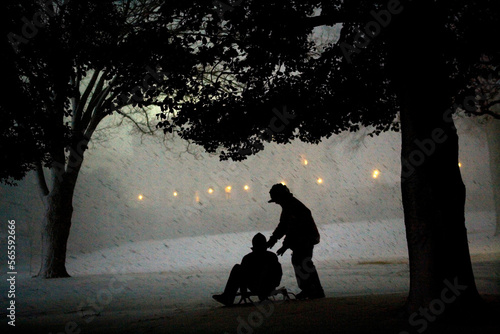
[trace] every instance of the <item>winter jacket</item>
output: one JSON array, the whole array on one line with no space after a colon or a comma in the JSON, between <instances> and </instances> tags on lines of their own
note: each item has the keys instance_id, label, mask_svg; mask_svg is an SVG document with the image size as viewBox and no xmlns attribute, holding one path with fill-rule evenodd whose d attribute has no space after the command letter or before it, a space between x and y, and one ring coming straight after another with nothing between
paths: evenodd
<instances>
[{"instance_id":1,"label":"winter jacket","mask_svg":"<svg viewBox=\"0 0 500 334\"><path fill-rule=\"evenodd\" d=\"M271 238L278 240L285 236L283 244L286 248L295 249L305 247L311 247L319 243L320 237L317 227L310 211L304 204L294 197L292 197L283 207L279 223L272 235Z\"/></svg>"},{"instance_id":2,"label":"winter jacket","mask_svg":"<svg viewBox=\"0 0 500 334\"><path fill-rule=\"evenodd\" d=\"M265 250L261 250L259 251L254 251L244 256L241 263L243 269L245 274L245 280L251 291L258 291L264 289L271 290L275 288L280 284L282 276L282 268L275 253Z\"/></svg>"}]
</instances>

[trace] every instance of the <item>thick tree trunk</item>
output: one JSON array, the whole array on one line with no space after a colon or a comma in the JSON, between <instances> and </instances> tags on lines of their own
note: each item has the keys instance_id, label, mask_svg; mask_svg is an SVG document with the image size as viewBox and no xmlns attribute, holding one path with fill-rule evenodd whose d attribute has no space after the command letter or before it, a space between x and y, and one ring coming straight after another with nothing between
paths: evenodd
<instances>
[{"instance_id":1,"label":"thick tree trunk","mask_svg":"<svg viewBox=\"0 0 500 334\"><path fill-rule=\"evenodd\" d=\"M66 267L66 255L67 243L70 231L72 214L73 210L72 203L72 197L68 196L68 192L72 192L71 189L64 189L72 186L64 183L58 183L47 197L45 201L45 215L43 220L42 233L42 252L41 256L42 260L40 269L36 277L43 278L52 278L69 277Z\"/></svg>"},{"instance_id":2,"label":"thick tree trunk","mask_svg":"<svg viewBox=\"0 0 500 334\"><path fill-rule=\"evenodd\" d=\"M78 176L83 160L83 151L85 150L87 141L82 146L81 142L71 149L69 160L66 165L59 162L54 162L51 169L53 178L53 185L50 191L46 185L43 170L38 172L39 183L43 194L42 199L45 205L45 213L42 228L42 241L41 264L40 269L36 277L43 278L54 278L69 277L66 267L66 256L67 244L70 232L73 209L72 205L74 192ZM83 147L78 152L77 147Z\"/></svg>"},{"instance_id":3,"label":"thick tree trunk","mask_svg":"<svg viewBox=\"0 0 500 334\"><path fill-rule=\"evenodd\" d=\"M410 267L410 289L408 299L408 309L409 313L436 305L441 305L440 300L449 309L465 306L474 307L480 299L476 287L471 264L465 225L465 189L458 165L458 137L451 118L436 109L432 116L421 108L434 109L417 101L411 102L411 96L401 112L402 140L402 194ZM420 94L409 94L415 99L422 99ZM445 302L453 299L453 303Z\"/></svg>"},{"instance_id":4,"label":"thick tree trunk","mask_svg":"<svg viewBox=\"0 0 500 334\"><path fill-rule=\"evenodd\" d=\"M492 180L492 184L494 199L496 222L496 227L495 234L496 236L500 235L500 120L491 119L487 125L487 131L486 129L487 136L490 160L490 167Z\"/></svg>"},{"instance_id":5,"label":"thick tree trunk","mask_svg":"<svg viewBox=\"0 0 500 334\"><path fill-rule=\"evenodd\" d=\"M451 95L448 74L442 58L440 32L442 25L439 21L439 14L433 6L433 2L425 0L406 5L404 12L391 23L391 57L388 61L401 106L402 151L401 156L402 166L401 183L410 270L410 286L407 304L411 324L422 330L443 313L454 314L453 310L474 308L481 300L476 287L470 259L465 222L465 189L458 164L458 138L451 115ZM421 22L425 16L425 25Z\"/></svg>"}]
</instances>

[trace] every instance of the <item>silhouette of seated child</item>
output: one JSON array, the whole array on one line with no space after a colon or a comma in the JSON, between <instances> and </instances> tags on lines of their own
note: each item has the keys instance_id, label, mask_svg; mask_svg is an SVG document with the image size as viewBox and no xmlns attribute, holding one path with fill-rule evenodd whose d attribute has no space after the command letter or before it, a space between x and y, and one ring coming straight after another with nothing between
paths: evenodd
<instances>
[{"instance_id":1,"label":"silhouette of seated child","mask_svg":"<svg viewBox=\"0 0 500 334\"><path fill-rule=\"evenodd\" d=\"M267 242L265 236L258 232L252 239L252 252L244 256L240 264L234 265L230 273L224 292L218 295L212 295L215 300L227 306L232 305L239 289L241 294L244 297L249 295L249 291L253 294L258 296L259 300L265 300L270 294L280 283L282 276L282 268L275 253L267 250Z\"/></svg>"}]
</instances>

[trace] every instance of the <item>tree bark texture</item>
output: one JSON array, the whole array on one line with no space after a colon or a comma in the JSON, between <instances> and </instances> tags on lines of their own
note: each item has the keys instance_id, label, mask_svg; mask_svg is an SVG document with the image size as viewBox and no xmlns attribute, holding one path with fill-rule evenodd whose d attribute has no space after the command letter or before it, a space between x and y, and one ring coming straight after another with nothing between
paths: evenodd
<instances>
[{"instance_id":1,"label":"tree bark texture","mask_svg":"<svg viewBox=\"0 0 500 334\"><path fill-rule=\"evenodd\" d=\"M50 278L69 277L66 267L66 257L67 243L69 236L71 225L71 219L73 211L72 202L72 198L65 195L69 190L69 185L61 184L54 188L45 200L45 213L42 225L42 252L41 256L42 260L41 266L37 276L41 278Z\"/></svg>"},{"instance_id":2,"label":"tree bark texture","mask_svg":"<svg viewBox=\"0 0 500 334\"><path fill-rule=\"evenodd\" d=\"M401 184L410 268L410 288L408 300L408 310L413 313L421 307L427 307L436 299L440 299L444 290L451 284L457 284L467 289L460 291L460 298L467 304L478 298L469 252L464 210L466 193L458 165L458 137L451 118L447 121L442 121L443 113L435 110L436 117L431 118L420 110L425 107L415 100L412 104L409 100L401 112L402 142L402 171ZM413 95L417 100L422 97ZM457 300L456 307L460 304Z\"/></svg>"},{"instance_id":3,"label":"tree bark texture","mask_svg":"<svg viewBox=\"0 0 500 334\"><path fill-rule=\"evenodd\" d=\"M71 150L68 162L54 162L51 169L53 186L52 187L42 198L45 205L45 214L43 220L41 233L42 233L41 265L38 273L35 277L44 278L58 278L70 276L66 269L66 258L67 244L69 236L73 211L73 196L78 176L83 160L83 150L77 152L76 147ZM43 178L43 173L39 174L38 178ZM42 179L40 183L46 183Z\"/></svg>"},{"instance_id":4,"label":"tree bark texture","mask_svg":"<svg viewBox=\"0 0 500 334\"><path fill-rule=\"evenodd\" d=\"M391 56L389 64L401 106L400 112L402 139L401 164L401 185L410 269L410 286L406 309L410 314L437 305L445 305L445 312L465 306L474 307L480 299L475 283L470 257L465 222L465 186L462 180L458 163L458 138L452 117L450 85L441 50L439 13L433 12L432 1L413 2L415 7L402 13L392 24Z\"/></svg>"},{"instance_id":5,"label":"tree bark texture","mask_svg":"<svg viewBox=\"0 0 500 334\"><path fill-rule=\"evenodd\" d=\"M497 236L500 235L500 120L491 119L488 123L486 132L487 136L490 160L490 168L492 180L492 185L494 198L496 225L495 235Z\"/></svg>"}]
</instances>

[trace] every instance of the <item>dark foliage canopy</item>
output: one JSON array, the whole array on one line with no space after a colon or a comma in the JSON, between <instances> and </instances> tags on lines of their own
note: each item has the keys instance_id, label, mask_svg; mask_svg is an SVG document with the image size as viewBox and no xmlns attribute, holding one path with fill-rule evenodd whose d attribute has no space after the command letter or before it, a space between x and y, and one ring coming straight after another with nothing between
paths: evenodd
<instances>
[{"instance_id":1,"label":"dark foliage canopy","mask_svg":"<svg viewBox=\"0 0 500 334\"><path fill-rule=\"evenodd\" d=\"M11 184L40 164L50 167L53 161L65 161L64 151L82 139L88 140L101 120L112 113L122 111L124 106L140 107L159 105L164 111L159 116L159 126L166 131L178 131L182 137L204 146L210 153L222 148L221 158L240 160L261 150L264 142L288 143L295 138L316 144L323 138L344 131L354 131L363 126L371 126L374 134L389 130L398 130L398 90L393 79L399 74L390 66L396 56L394 45L408 37L400 27L405 15L416 11L422 15L422 26L412 30L432 26L440 43L429 42L429 49L438 49L445 61L451 84L443 89L452 102L478 95L479 77L495 83L498 77L499 2L493 0L475 1L362 1L287 1L241 0L228 3L221 1L78 1L6 1L2 3L0 27L3 36L1 57L5 83L0 104L0 141L3 163L0 172L0 180ZM339 26L339 38L319 47L310 39L316 26ZM497 100L477 98L467 110L471 113L496 115L491 110ZM89 86L96 87L92 92L85 90Z\"/></svg>"},{"instance_id":2,"label":"dark foliage canopy","mask_svg":"<svg viewBox=\"0 0 500 334\"><path fill-rule=\"evenodd\" d=\"M215 1L219 6L215 9L204 1L194 1L185 5L184 11L192 21L203 20L206 37L200 46L214 55L215 62L205 64L204 70L209 73L213 71L216 79L209 82L199 82L197 94L185 99L179 110L174 108L175 101L165 100L164 109L159 126L170 132L177 127L181 136L202 145L212 153L222 147L221 159L241 160L263 149L262 142L288 143L295 138L317 144L321 139L343 131L353 131L366 126L372 127L374 134L390 130L398 130L399 92L394 79L401 75L392 64L399 63L410 68L415 65L405 59L396 59L398 45L403 48L418 31L432 29L436 36L424 47L434 50L429 55L438 53L445 63L449 84L441 90L453 104L466 100L471 104L465 109L471 114L490 114L498 118L491 108L495 103L478 89L487 82L491 91L498 92L495 83L498 79L500 22L498 1L386 1L336 1L245 0L226 3ZM320 48L310 39L315 27L339 25L339 38ZM422 26L404 27L404 21L407 14L420 15ZM422 60L427 56L424 50Z\"/></svg>"},{"instance_id":3,"label":"dark foliage canopy","mask_svg":"<svg viewBox=\"0 0 500 334\"><path fill-rule=\"evenodd\" d=\"M0 172L0 181L11 184L20 179L29 171L41 165L50 168L54 162L64 165L68 160L68 150L90 139L99 122L105 117L115 112L122 113L125 106L140 108L158 104L164 94L181 94L191 80L198 77L197 65L199 56L195 51L188 36L200 31L196 26L188 26L188 22L175 3L152 0L102 1L63 0L45 1L17 1L5 0L1 6L1 58L5 83L0 104L0 150L3 162ZM160 17L158 10L161 5L164 16ZM208 56L204 61L212 61Z\"/></svg>"}]
</instances>

